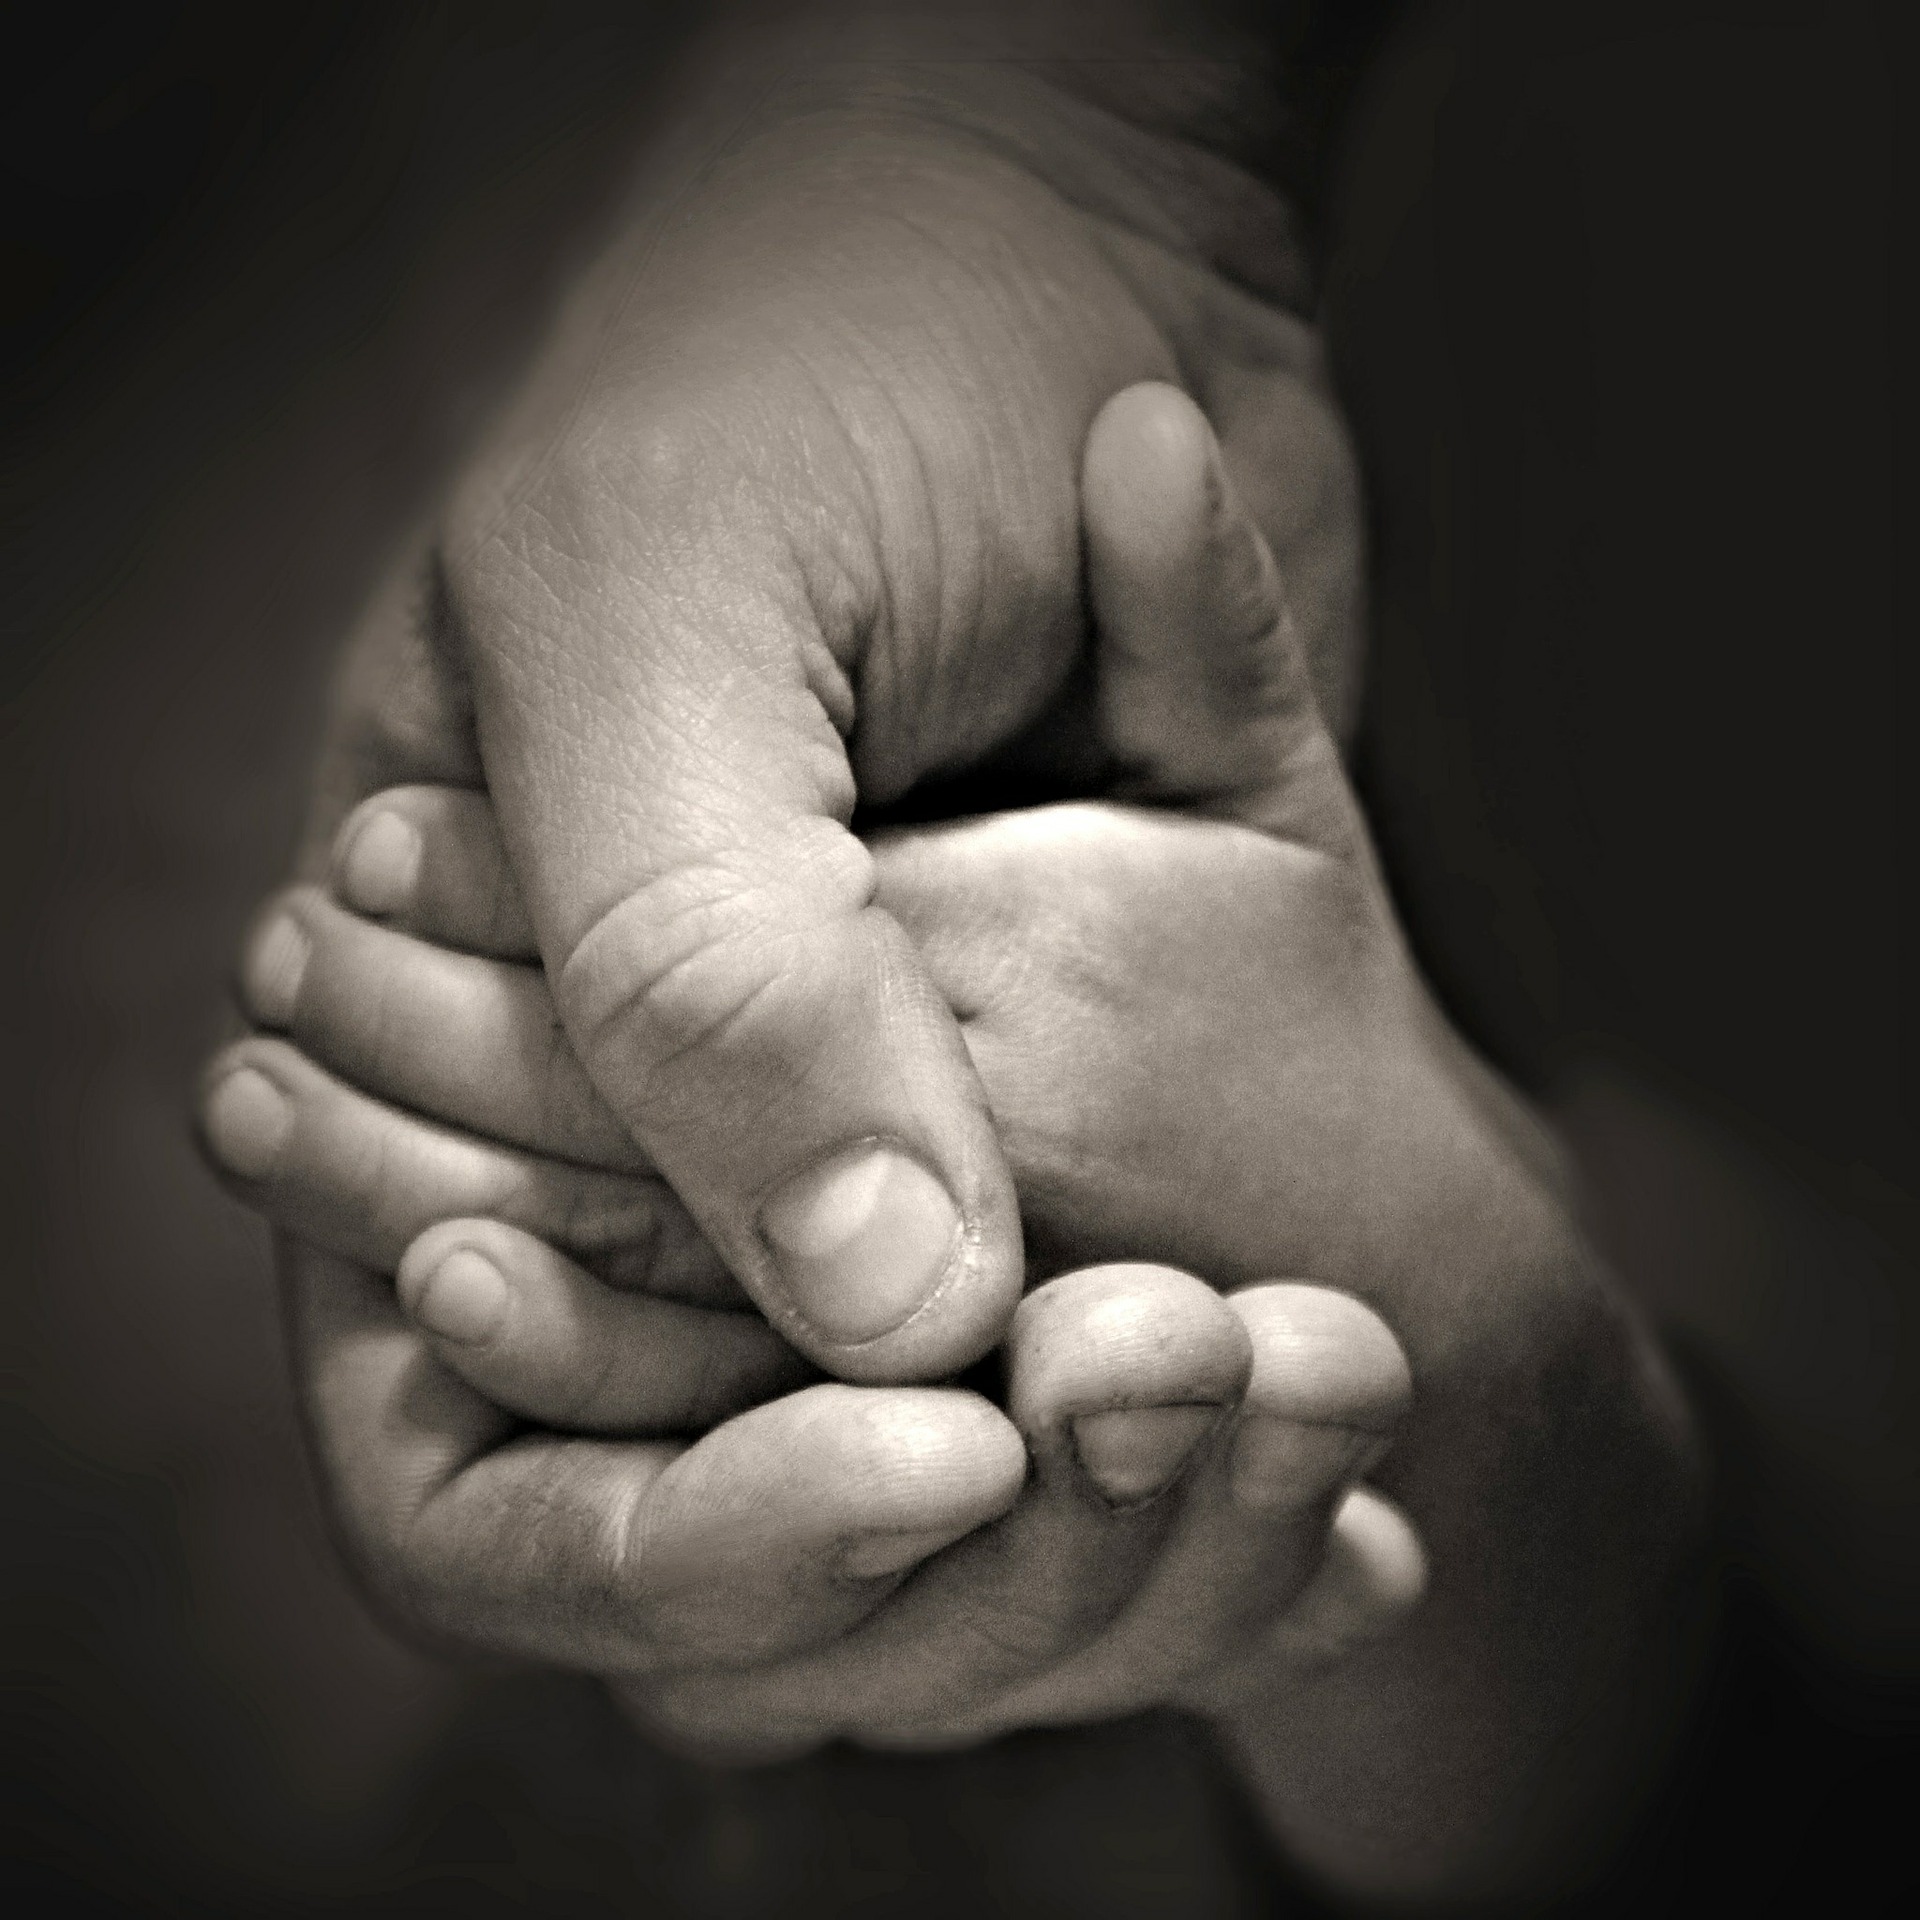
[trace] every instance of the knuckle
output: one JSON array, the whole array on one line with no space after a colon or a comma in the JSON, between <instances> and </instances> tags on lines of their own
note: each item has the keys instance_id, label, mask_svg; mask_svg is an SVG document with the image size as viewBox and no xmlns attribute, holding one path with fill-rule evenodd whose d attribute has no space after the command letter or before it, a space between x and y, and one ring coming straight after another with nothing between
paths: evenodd
<instances>
[{"instance_id":1,"label":"knuckle","mask_svg":"<svg viewBox=\"0 0 1920 1920\"><path fill-rule=\"evenodd\" d=\"M874 872L871 856L843 828L821 819L802 824L773 855L756 857L754 874L718 861L676 868L615 905L582 937L562 971L557 992L571 1027L585 1035L590 1058L616 1054L620 1071L644 1106L660 1093L670 1068L690 1055L711 1058L717 1050L759 1054L766 1064L825 1041L820 1033L785 1033L768 1006L818 965L838 923L851 921L873 900Z\"/></svg>"}]
</instances>

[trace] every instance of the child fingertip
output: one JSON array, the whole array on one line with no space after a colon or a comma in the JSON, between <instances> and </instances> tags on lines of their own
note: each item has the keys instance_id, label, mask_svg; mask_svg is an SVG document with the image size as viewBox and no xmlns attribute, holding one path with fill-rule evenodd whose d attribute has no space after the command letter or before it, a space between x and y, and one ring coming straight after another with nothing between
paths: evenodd
<instances>
[{"instance_id":1,"label":"child fingertip","mask_svg":"<svg viewBox=\"0 0 1920 1920\"><path fill-rule=\"evenodd\" d=\"M496 1264L471 1246L454 1247L436 1262L404 1277L401 1293L403 1307L425 1331L458 1345L481 1345L496 1337L509 1308L509 1288L504 1274Z\"/></svg>"},{"instance_id":2,"label":"child fingertip","mask_svg":"<svg viewBox=\"0 0 1920 1920\"><path fill-rule=\"evenodd\" d=\"M264 1027L284 1029L292 1025L313 944L304 925L290 908L283 908L264 921L249 942L241 963L241 994L248 1013Z\"/></svg>"},{"instance_id":3,"label":"child fingertip","mask_svg":"<svg viewBox=\"0 0 1920 1920\"><path fill-rule=\"evenodd\" d=\"M335 885L344 904L364 914L381 917L400 911L411 902L416 888L423 850L421 835L414 823L389 807L378 807L355 816L344 829L335 859Z\"/></svg>"}]
</instances>

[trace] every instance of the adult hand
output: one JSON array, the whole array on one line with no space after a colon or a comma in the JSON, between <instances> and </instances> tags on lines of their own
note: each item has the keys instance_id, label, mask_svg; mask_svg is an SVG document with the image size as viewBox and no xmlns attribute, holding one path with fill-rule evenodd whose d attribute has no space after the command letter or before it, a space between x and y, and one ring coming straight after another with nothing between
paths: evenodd
<instances>
[{"instance_id":1,"label":"adult hand","mask_svg":"<svg viewBox=\"0 0 1920 1920\"><path fill-rule=\"evenodd\" d=\"M1585 1257L1514 1102L1448 1035L1405 958L1331 741L1277 613L1269 561L1208 465L1204 428L1189 414L1184 455L1108 469L1101 431L1089 451L1087 518L1094 593L1113 635L1159 666L1167 710L1214 726L1229 747L1283 771L1226 804L1255 824L1060 807L900 836L877 849L884 897L915 935L987 1081L1043 1248L1077 1261L1121 1245L1179 1258L1223 1280L1294 1270L1333 1279L1374 1301L1407 1338L1422 1405L1390 1477L1434 1549L1441 1582L1415 1630L1307 1686L1249 1678L1215 1701L1282 1823L1328 1863L1372 1865L1405 1884L1444 1877L1432 1850L1512 1861L1516 1812L1544 1778L1569 1791L1552 1749L1616 1676L1658 1606L1684 1504L1684 1453L1653 1355ZM447 1044L463 992L492 990L396 934L361 928L401 972L372 999L397 1011L358 1047L347 995L325 984L345 966L347 915L309 902L310 986L334 1017L294 1031L375 1085L402 1062L444 1059L433 1093L394 1083L397 1096L481 1127L513 1113L526 1145L552 1153L550 1097L469 1083ZM486 946L480 923L432 918L452 908L414 899L401 914L429 936ZM506 863L485 837L455 899L481 900ZM368 818L395 810L432 832L420 795L384 799ZM1434 1810L1408 1857L1406 1808ZM524 1041L494 1057L552 1058ZM1578 1793L1553 1818L1591 1818ZM428 859L439 885L460 863ZM551 1031L536 1008L528 1040Z\"/></svg>"},{"instance_id":2,"label":"adult hand","mask_svg":"<svg viewBox=\"0 0 1920 1920\"><path fill-rule=\"evenodd\" d=\"M481 759L566 1032L592 1083L777 1329L830 1373L870 1382L948 1377L999 1339L1023 1284L1019 1214L988 1104L950 1008L876 888L873 857L850 830L851 811L993 757L1061 705L1084 647L1078 477L1090 423L1111 395L1141 379L1181 380L1207 408L1293 583L1311 649L1329 663L1350 651L1359 522L1344 438L1319 385L1312 334L1277 297L1299 282L1284 208L1239 167L1020 64L923 60L805 65L752 95L719 84L682 121L695 168L658 167L501 428L454 490L429 565L434 634L469 677ZM1104 689L1106 745L1151 759L1159 690L1124 672ZM1178 66L1153 83L1178 97Z\"/></svg>"}]
</instances>

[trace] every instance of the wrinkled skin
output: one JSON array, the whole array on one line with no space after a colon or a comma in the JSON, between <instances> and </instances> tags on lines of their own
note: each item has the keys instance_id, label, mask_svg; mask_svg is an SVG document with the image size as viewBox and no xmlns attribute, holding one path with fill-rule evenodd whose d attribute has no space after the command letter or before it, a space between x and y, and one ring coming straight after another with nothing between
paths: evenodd
<instances>
[{"instance_id":1,"label":"wrinkled skin","mask_svg":"<svg viewBox=\"0 0 1920 1920\"><path fill-rule=\"evenodd\" d=\"M731 1311L723 1276L564 1047L489 806L477 795L421 786L380 795L342 833L348 898L367 824L407 819L423 849L378 926L307 890L289 901L302 956L288 972L283 917L270 920L243 973L252 1012L300 1042L249 1041L226 1063L272 1076L298 1113L291 1137L244 1189L256 1205L399 1273L409 1311L449 1247L478 1246L521 1282L519 1317L499 1340L437 1342L441 1360L503 1406L567 1427L660 1433L739 1415L690 1450L660 1449L640 1514L645 1552L624 1552L625 1652L598 1654L658 1727L751 1751L837 1732L915 1743L977 1737L1004 1727L1236 1696L1240 1669L1311 1674L1401 1619L1421 1589L1421 1554L1402 1518L1371 1493L1340 1497L1353 1471L1381 1453L1407 1404L1406 1362L1385 1326L1350 1297L1307 1286L1259 1286L1228 1299L1176 1273L1134 1266L1077 1272L1039 1289L1019 1311L1008 1347L1008 1413L1036 1464L1035 1483L1014 1503L1004 1431L971 1396L814 1388L748 1413L798 1362L756 1318ZM1037 1223L1070 1261L1106 1232L1216 1250L1232 1241L1194 1196L1237 1153L1246 1185L1275 1154L1272 1044L1289 1010L1268 1005L1284 915L1321 906L1278 880L1342 866L1248 826L1071 805L886 836L876 845L884 903L911 932L987 1083ZM1364 848L1261 541L1210 473L1211 437L1186 402L1146 391L1147 445L1117 407L1092 456L1137 484L1159 473L1159 552L1143 527L1097 575L1136 668L1170 644L1203 705L1208 674L1257 645L1276 655L1268 698L1241 723L1277 738L1221 743L1290 766L1268 807ZM1089 1412L1156 1405L1217 1410L1192 1452L1165 1464L1179 1492L1157 1501L1090 1499L1080 1422ZM859 1524L905 1541L917 1561L961 1533L888 1605L821 1572ZM861 1496L882 1421L909 1458L944 1431L949 1456L917 1471L916 1525ZM428 1505L453 1510L524 1467L514 1448L466 1463ZM620 1279L608 1290L526 1239L537 1229ZM1194 919L1238 900L1267 907L1196 942ZM499 1219L438 1225L401 1258L416 1225L471 1210L482 1193ZM1237 1257L1264 1271L1249 1210ZM723 1490L744 1479L755 1491L747 1514ZM1100 1222L1132 1188L1117 1228ZM633 1222L653 1226L635 1258Z\"/></svg>"},{"instance_id":2,"label":"wrinkled skin","mask_svg":"<svg viewBox=\"0 0 1920 1920\"><path fill-rule=\"evenodd\" d=\"M1444 1030L1405 959L1306 679L1338 719L1357 600L1357 511L1344 441L1316 383L1310 335L1277 299L1284 223L1250 183L1134 130L1021 74L980 94L972 76L872 96L842 88L738 122L715 165L661 188L612 248L500 433L472 465L434 541L424 623L413 570L363 629L331 746L315 848L357 799L396 782L486 780L560 1018L588 1083L786 1340L824 1369L872 1386L810 1388L722 1426L691 1450L528 1435L436 1360L374 1272L283 1244L300 1370L324 1468L371 1575L417 1619L611 1673L673 1665L676 1632L627 1542L637 1510L654 1545L750 1477L676 1469L756 1420L794 1461L791 1592L845 1594L820 1570L863 1516L836 1502L868 1463L931 1451L950 1499L890 1519L959 1536L1004 1512L1060 1596L1132 1590L1144 1522L1077 1526L1045 1470L1019 1495L1010 1440L1047 1457L1045 1395L1015 1426L977 1397L895 1383L945 1377L1006 1332L1024 1272L1015 1194L1024 1169L1044 1263L1161 1249L1218 1281L1298 1270L1362 1298L1406 1349L1416 1404L1381 1480L1418 1527L1438 1575L1411 1627L1352 1658L1245 1673L1213 1707L1275 1824L1334 1877L1390 1891L1461 1887L1586 1823L1584 1786L1540 1794L1570 1728L1611 1697L1655 1615L1684 1515L1684 1446L1652 1353L1586 1258L1520 1109ZM1165 959L1169 984L1208 956L1199 912L1276 943L1286 970L1247 959L1274 1020L1240 1006L1226 1056L1181 1035L1247 1108L1246 1151L1196 1153L1208 1205L1156 1175L1154 1042L1129 1033L1058 1054L1099 1096L1036 1089L1031 1126L1001 1119L986 1034L1012 1013L983 968L972 1039L895 907L875 900L884 866L846 831L852 805L1035 743L1046 768L1244 825L1178 842L1205 895ZM1228 647L1110 648L1077 730L1065 704L1084 639L1075 483L1090 425L1108 397L1140 378L1176 379L1198 398L1288 582L1295 627L1228 621ZM785 1287L754 1224L763 1198L829 1147L875 1134L902 1140L945 1182L966 1222L965 1255L924 1314L853 1347L822 1332ZM1089 558L1109 526L1117 608L1165 609L1119 495L1102 503L1088 478ZM649 1698L674 1723L720 1732L755 1718L722 1683ZM1087 836L1076 852L1125 889L1169 857ZM1101 1016L1130 989L1092 960L1061 982L1062 1006ZM926 1703L938 1728L976 1730L1007 1700L1004 1671L984 1693ZM1066 952L1052 892L1014 903ZM1284 925L1259 923L1250 878L1288 901ZM802 1726L808 1701L775 1693L763 1723ZM1023 1643L1060 1665L1059 1632ZM992 857L956 830L952 858ZM668 1493L636 1509L635 1477Z\"/></svg>"}]
</instances>

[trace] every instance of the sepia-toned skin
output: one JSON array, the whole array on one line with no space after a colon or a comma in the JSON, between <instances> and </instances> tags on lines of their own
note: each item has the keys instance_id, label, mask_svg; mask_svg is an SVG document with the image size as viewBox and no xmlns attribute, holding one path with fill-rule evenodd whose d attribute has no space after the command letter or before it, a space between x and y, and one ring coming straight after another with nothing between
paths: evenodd
<instances>
[{"instance_id":1,"label":"sepia-toned skin","mask_svg":"<svg viewBox=\"0 0 1920 1920\"><path fill-rule=\"evenodd\" d=\"M307 1415L347 1538L378 1588L416 1620L647 1684L655 1719L751 1749L854 1724L871 1737L970 1737L1004 1722L1143 1705L1084 1663L1127 1602L1145 1605L1156 1645L1185 1630L1145 1570L1189 1563L1188 1515L1220 1510L1223 1451L1210 1452L1173 1498L1115 1512L1089 1500L1061 1423L1125 1406L1236 1405L1240 1365L1264 1392L1248 1301L1159 1268L1065 1278L1025 1301L1016 1189L1047 1269L1118 1256L1172 1261L1216 1286L1289 1274L1352 1295L1404 1350L1414 1398L1378 1480L1420 1535L1432 1588L1405 1630L1328 1663L1326 1637L1268 1641L1224 1680L1227 1641L1129 1663L1150 1696L1205 1699L1278 1833L1335 1885L1420 1898L1537 1886L1603 1832L1689 1520L1690 1450L1655 1355L1578 1242L1529 1119L1445 1028L1406 958L1306 672L1338 713L1354 666L1360 521L1350 459L1304 324L1284 303L1284 209L1219 156L1043 74L873 62L689 113L704 166L660 168L505 424L457 491L424 574L410 571L369 617L350 662L316 816L316 849L357 801L397 783L486 784L560 1024L579 1061L572 1123L635 1141L691 1216L647 1189L685 1293L713 1286L704 1238L793 1349L864 1386L811 1385L724 1423L696 1446L531 1434L435 1355L379 1271L423 1225L381 1143L367 1149L353 1258L281 1242ZM854 1348L824 1337L787 1294L755 1224L766 1195L825 1151L874 1136L904 1141L962 1206L962 1257L923 1312ZM1103 633L1093 733L1131 798L1186 814L1041 813L859 847L849 809L987 759L1060 707L1085 638L1084 585ZM600 1259L632 1239L631 1175L543 1174L527 1155L435 1136L458 1215L495 1214ZM1337 1510L1330 1617L1380 1625L1410 1596L1411 1536L1371 1495L1334 1507L1344 1456L1279 1531L1292 1572L1248 1587L1276 1606L1301 1583ZM343 1086L255 1039L295 1118L252 1128L250 1191L314 1239L326 1208L273 1158ZM736 1326L733 1380L681 1395L667 1424L692 1423L783 1382L790 1358ZM644 955L652 915L682 927L692 899L712 935L663 1001ZM849 1545L882 1535L906 1558L961 1540L893 1594L842 1578ZM938 1380L1010 1332L1010 1414ZM1185 386L1220 436L1221 464L1165 404L1099 410L1142 379ZM1228 473L1286 577L1297 628L1274 616L1271 570L1237 518ZM931 1698L898 1692L940 1619L953 1627ZM1158 1372L1159 1328L1184 1325L1194 1374ZM1098 1389L1049 1362L1055 1341L1094 1357ZM328 908L306 898L315 993ZM1026 1105L993 1079L1028 1062ZM1042 972L1010 980L1013 935Z\"/></svg>"},{"instance_id":2,"label":"sepia-toned skin","mask_svg":"<svg viewBox=\"0 0 1920 1920\"><path fill-rule=\"evenodd\" d=\"M1073 1383L1008 1405L1039 1469L1009 1519L936 1559L885 1607L781 1563L764 1493L726 1552L728 1507L706 1495L704 1586L680 1548L632 1566L619 1629L535 1605L492 1569L463 1629L630 1677L654 1724L744 1752L786 1750L832 1731L915 1744L1174 1701L1197 1705L1257 1750L1356 1684L1396 1695L1443 1656L1416 1633L1334 1662L1396 1621L1420 1588L1420 1550L1392 1509L1366 1493L1345 1503L1323 1578L1286 1608L1319 1559L1331 1501L1392 1431L1406 1401L1398 1345L1348 1295L1260 1286L1221 1302L1172 1273L1075 1274L1031 1296L1011 1334L1015 1383L1075 1357ZM1335 753L1297 661L1253 720L1283 777L1249 812L1294 826L1285 835L1200 814L1074 804L889 835L877 845L883 898L923 951L988 1087L1039 1248L1065 1262L1147 1252L1231 1283L1385 1261L1393 1238L1352 1171L1374 1154L1405 1177L1425 1136L1459 1150L1486 1092L1443 1047L1393 929ZM312 888L288 901L307 945L293 982L278 918L255 943L244 978L252 1011L312 1056L261 1038L238 1053L297 1095L292 1146L250 1199L399 1273L402 1306L417 1312L438 1259L457 1245L486 1250L514 1283L515 1310L492 1340L434 1341L439 1359L497 1403L556 1425L611 1433L687 1429L802 1375L802 1363L740 1304L564 1050L540 974L480 958L533 952L485 800L467 791L416 787L380 795L342 833L338 892L384 913L376 925ZM1174 396L1150 390L1117 404L1090 447L1088 495L1096 594L1140 659L1167 645L1196 707L1233 631L1289 642L1265 550L1205 476L1205 430ZM1231 1499L1232 1442L1216 1436L1170 1499L1118 1516L1091 1502L1060 1439L1060 1406L1217 1403L1226 1432L1250 1357L1256 1407L1286 1417L1276 1509L1265 1521ZM862 1513L848 1503L849 1461L829 1453L817 1481L786 1482L789 1538L837 1556L862 1522L918 1558L1015 1497L1018 1455L962 1396L868 1389L900 1418L961 1415L944 1511ZM700 1443L723 1487L756 1458L773 1486L824 1427L872 1439L841 1388L811 1388ZM485 1204L561 1241L623 1283L609 1288L499 1222L425 1223L478 1210L470 1174L447 1158L450 1142L516 1170ZM1114 1325L1186 1330L1188 1375L1147 1385ZM407 888L366 851L373 819L408 819L423 846ZM1498 1132L1477 1137L1488 1208L1535 1179ZM482 1450L510 1429L498 1417L471 1427L473 1508L518 1492ZM664 1224L643 1264L622 1252L637 1207ZM550 1599L582 1583L578 1564L544 1566ZM686 1364L689 1315L714 1336L699 1367ZM538 1481L549 1539L556 1507L551 1459ZM655 1548L694 1526L678 1517L649 1523ZM663 1367L662 1315L678 1316L676 1360ZM381 1152L329 1156L380 1128ZM1104 459L1131 477L1123 490L1102 486ZM461 1141L418 1114L492 1136Z\"/></svg>"},{"instance_id":3,"label":"sepia-toned skin","mask_svg":"<svg viewBox=\"0 0 1920 1920\"><path fill-rule=\"evenodd\" d=\"M1036 1487L997 1528L939 1558L898 1602L867 1621L878 1595L840 1589L803 1608L763 1524L822 1405L848 1408L862 1396L824 1387L737 1419L673 1461L679 1482L726 1475L752 1484L758 1519L731 1552L694 1563L653 1525L644 1566L650 1582L692 1580L697 1598L655 1594L692 1635L646 1692L650 1720L735 1749L808 1743L832 1732L921 1744L1201 1697L1259 1649L1309 1670L1394 1623L1418 1597L1422 1557L1403 1519L1371 1492L1343 1501L1323 1566L1330 1513L1352 1474L1383 1452L1408 1399L1406 1361L1386 1327L1353 1297L1303 1285L1255 1285L1230 1299L1176 1271L1131 1263L1064 1275L1027 1297L1009 1337L1007 1410L1036 1463ZM419 786L377 796L342 832L344 895L385 910L378 926L305 889L265 923L242 976L251 1013L299 1042L249 1041L215 1071L208 1133L232 1167L231 1117L218 1097L236 1072L269 1076L292 1100L292 1130L239 1190L283 1222L399 1272L400 1300L418 1318L449 1256L479 1250L511 1283L511 1312L487 1340L459 1319L437 1354L493 1401L556 1426L610 1433L695 1431L810 1373L707 1260L565 1051L484 796ZM887 836L879 849L888 901L915 937L976 1050L1018 1166L1035 1168L1034 1214L1069 1254L1129 1235L1199 1244L1163 1198L1110 1228L1078 1227L1041 1190L1050 1178L1085 1218L1170 1149L1163 1192L1186 1192L1237 1156L1250 1165L1271 1155L1270 1138L1233 1127L1261 1097L1259 1059L1223 1107L1220 1063L1260 961L1258 939L1182 941L1177 916L1261 885L1266 835L1231 824L1080 805ZM1211 437L1188 401L1157 388L1122 397L1095 438L1106 457L1157 488L1175 524L1156 564L1182 661L1204 673L1225 613L1256 621L1275 647L1293 648L1266 553L1228 496L1206 486ZM915 1527L863 1524L917 1562L976 1521L963 1486ZM524 1167L522 1225L459 1218L481 1164ZM856 1525L859 1504L842 1485L785 1501L796 1520ZM623 1279L608 1288L528 1237L534 1224ZM1102 1066L1140 1053L1151 1098L1131 1099ZM1319 725L1298 661L1280 685L1306 727ZM1186 1052L1178 1021L1190 1012L1219 1029L1210 1049ZM829 1647L743 1684L731 1672L778 1654ZM662 1221L638 1257L606 1222ZM601 1162L598 1209L578 1206L582 1163ZM393 820L413 825L419 851L393 862ZM891 1398L927 1417L943 1396L909 1390ZM1060 1137L1044 1148L1025 1139L1050 1107ZM1178 1416L1165 1436L1132 1416L1161 1407ZM401 1254L413 1223L438 1224ZM1185 1473L1178 1501L1152 1499ZM422 1115L488 1136L459 1138Z\"/></svg>"},{"instance_id":4,"label":"sepia-toned skin","mask_svg":"<svg viewBox=\"0 0 1920 1920\"><path fill-rule=\"evenodd\" d=\"M1022 1285L1019 1215L996 1133L951 1015L895 920L873 904L873 862L848 825L855 802L884 807L929 777L976 766L1057 704L1082 645L1078 468L1096 410L1141 379L1189 380L1258 492L1260 521L1275 535L1330 663L1350 660L1351 599L1315 583L1356 577L1357 504L1343 432L1322 387L1312 333L1291 310L1244 293L1151 235L1165 213L1134 178L1144 134L1107 153L1122 123L1063 94L961 64L882 82L861 71L783 80L708 154L694 184L648 207L583 288L529 389L453 495L437 546L441 617L470 675L481 755L561 1016L591 1080L776 1327L830 1373L873 1382L948 1376L995 1344ZM766 1223L811 1171L863 1140L891 1141L938 1179L960 1216L951 1259L901 1295L899 1324L845 1334L781 1265ZM1181 170L1222 171L1283 242L1285 209L1195 148ZM1045 136L1029 154L1007 145L1030 122Z\"/></svg>"}]
</instances>

